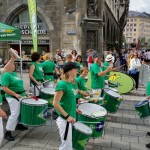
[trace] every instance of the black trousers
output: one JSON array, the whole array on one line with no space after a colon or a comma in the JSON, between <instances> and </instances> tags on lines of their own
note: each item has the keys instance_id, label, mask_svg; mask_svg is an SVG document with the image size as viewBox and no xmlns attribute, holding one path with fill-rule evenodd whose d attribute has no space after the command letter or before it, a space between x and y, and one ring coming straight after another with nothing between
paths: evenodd
<instances>
[{"instance_id":1,"label":"black trousers","mask_svg":"<svg viewBox=\"0 0 150 150\"><path fill-rule=\"evenodd\" d=\"M132 75L129 73L130 76L135 80L136 84L136 89L138 89L139 81L139 72L135 73L137 74Z\"/></svg>"}]
</instances>

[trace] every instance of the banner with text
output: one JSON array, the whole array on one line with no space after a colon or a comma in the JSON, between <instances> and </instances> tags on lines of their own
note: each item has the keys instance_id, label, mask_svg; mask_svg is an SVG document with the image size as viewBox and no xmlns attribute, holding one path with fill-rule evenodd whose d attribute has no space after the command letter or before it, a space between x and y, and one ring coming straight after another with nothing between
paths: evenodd
<instances>
[{"instance_id":1,"label":"banner with text","mask_svg":"<svg viewBox=\"0 0 150 150\"><path fill-rule=\"evenodd\" d=\"M37 43L38 45L37 41L38 37L37 36L37 20L36 5L36 0L28 0L28 5L30 20L32 34L32 38L33 42L34 52L37 52Z\"/></svg>"}]
</instances>

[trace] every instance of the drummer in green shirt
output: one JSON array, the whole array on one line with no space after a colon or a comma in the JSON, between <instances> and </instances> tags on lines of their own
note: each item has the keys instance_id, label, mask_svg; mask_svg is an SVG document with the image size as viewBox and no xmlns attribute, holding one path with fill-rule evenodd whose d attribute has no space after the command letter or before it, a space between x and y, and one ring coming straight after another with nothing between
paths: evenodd
<instances>
[{"instance_id":1,"label":"drummer in green shirt","mask_svg":"<svg viewBox=\"0 0 150 150\"><path fill-rule=\"evenodd\" d=\"M63 79L59 81L56 87L55 92L56 90L54 97L53 105L56 109L59 116L56 121L57 125L59 129L59 133L61 138L61 142L62 142L59 148L59 149L66 150L71 150L73 149L72 144L72 123L76 122L75 121L76 115L76 111L79 113L78 109L77 111L76 108L76 97L74 92L74 88L72 84L72 82L76 76L77 74L78 67L75 63L71 62L66 62L63 67L63 71L64 75L63 74ZM66 130L67 129L69 130ZM66 133L68 134L65 134Z\"/></svg>"},{"instance_id":2,"label":"drummer in green shirt","mask_svg":"<svg viewBox=\"0 0 150 150\"><path fill-rule=\"evenodd\" d=\"M89 94L87 90L87 87L85 86L86 82L85 78L88 74L89 71L87 67L82 67L81 70L81 75L80 76L76 78L77 86L78 84L78 88L79 94L78 92L77 98L83 98L85 96L89 96Z\"/></svg>"},{"instance_id":3,"label":"drummer in green shirt","mask_svg":"<svg viewBox=\"0 0 150 150\"><path fill-rule=\"evenodd\" d=\"M2 87L5 93L6 93L5 96L10 108L10 115L7 122L6 127L5 139L9 140L10 141L14 141L15 139L11 134L11 132L15 130L17 128L19 130L25 130L29 129L21 124L18 124L18 118L20 114L20 98L25 97L26 97L25 88L24 90L23 80L18 76L16 72L14 72L15 68L15 66L16 65L12 64L12 69L2 75L1 80Z\"/></svg>"},{"instance_id":4,"label":"drummer in green shirt","mask_svg":"<svg viewBox=\"0 0 150 150\"><path fill-rule=\"evenodd\" d=\"M95 53L93 57L94 59L94 63L92 64L90 68L91 80L91 88L93 89L93 93L94 93L98 95L102 94L101 93L102 88L103 89L105 85L105 81L104 76L109 72L113 70L113 67L112 66L108 66L108 68L104 71L103 72L101 67L102 63L102 59L100 55L101 54Z\"/></svg>"},{"instance_id":5,"label":"drummer in green shirt","mask_svg":"<svg viewBox=\"0 0 150 150\"><path fill-rule=\"evenodd\" d=\"M0 92L0 146L1 148L1 144L3 140L4 133L3 129L3 125L2 118L6 118L5 119L7 118L7 114L3 111L1 107L2 103L2 96ZM12 54L11 56L11 59L9 61L4 67L5 68L1 68L0 71L0 75L1 75L8 71L12 70L13 66L12 64L14 64L15 58Z\"/></svg>"},{"instance_id":6,"label":"drummer in green shirt","mask_svg":"<svg viewBox=\"0 0 150 150\"><path fill-rule=\"evenodd\" d=\"M41 62L40 64L40 59L41 57L39 53L37 52L33 52L31 56L32 62L29 72L29 76L31 81L31 83L34 88L34 94L35 96L39 96L40 94L40 90L39 92L40 88L41 88L43 87L42 82L44 81L43 70Z\"/></svg>"},{"instance_id":7,"label":"drummer in green shirt","mask_svg":"<svg viewBox=\"0 0 150 150\"><path fill-rule=\"evenodd\" d=\"M103 64L103 71L105 71L109 66L113 67L113 56L111 55L107 55L105 59L105 62ZM106 73L106 74L104 78L105 78L105 83L108 87L108 81L110 74L110 72ZM115 70L115 68L112 69Z\"/></svg>"},{"instance_id":8,"label":"drummer in green shirt","mask_svg":"<svg viewBox=\"0 0 150 150\"><path fill-rule=\"evenodd\" d=\"M46 81L50 80L50 82L48 83L55 81L54 80L54 76L56 65L55 63L51 61L51 54L50 53L46 53L45 55L46 61L43 62L42 65L43 70L44 74L44 80ZM49 87L49 84L48 85L45 87Z\"/></svg>"},{"instance_id":9,"label":"drummer in green shirt","mask_svg":"<svg viewBox=\"0 0 150 150\"><path fill-rule=\"evenodd\" d=\"M83 66L82 63L82 57L83 56L79 55L76 57L76 61L75 62L79 67L77 75L78 78L80 75L80 71Z\"/></svg>"}]
</instances>

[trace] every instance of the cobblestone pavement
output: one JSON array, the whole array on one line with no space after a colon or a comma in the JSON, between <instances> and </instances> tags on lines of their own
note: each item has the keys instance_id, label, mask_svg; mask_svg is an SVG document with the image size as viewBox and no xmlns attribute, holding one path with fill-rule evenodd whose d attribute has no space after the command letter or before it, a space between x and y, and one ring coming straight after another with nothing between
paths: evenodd
<instances>
[{"instance_id":1,"label":"cobblestone pavement","mask_svg":"<svg viewBox=\"0 0 150 150\"><path fill-rule=\"evenodd\" d=\"M116 114L108 114L107 120L105 126L104 135L100 138L94 139L96 140L91 139L87 144L86 149L89 150L146 150L145 145L146 143L150 143L150 137L147 137L146 134L147 131L150 131L149 122L148 118L144 119L139 119L134 107L135 103L144 99L145 97L145 89L143 86L139 86L141 87L136 91L135 90L126 95L123 95L123 100ZM52 123L52 128L50 125L50 117L49 117L45 126L37 127L30 127L28 131L22 131L24 132L16 131L12 134L16 136L16 140L12 142L9 142L5 140L3 141L3 145L1 149L2 150L9 150L7 149L16 150L54 150L58 149L60 144L60 140L57 127L54 120ZM29 84L29 80L27 74L23 74L23 78L25 82L25 86L28 91L30 88ZM6 123L4 119L4 127Z\"/></svg>"}]
</instances>

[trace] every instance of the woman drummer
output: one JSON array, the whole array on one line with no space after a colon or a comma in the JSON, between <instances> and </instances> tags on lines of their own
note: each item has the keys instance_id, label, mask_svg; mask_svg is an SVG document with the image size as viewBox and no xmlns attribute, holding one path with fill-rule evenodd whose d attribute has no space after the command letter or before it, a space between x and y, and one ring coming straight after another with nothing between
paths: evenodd
<instances>
[{"instance_id":1,"label":"woman drummer","mask_svg":"<svg viewBox=\"0 0 150 150\"><path fill-rule=\"evenodd\" d=\"M11 132L15 130L15 129L20 130L27 130L28 128L20 124L18 124L18 119L20 112L20 99L21 97L25 97L26 95L24 88L23 81L17 74L18 73L14 72L15 68L15 66L12 62L11 66L13 67L11 69L2 75L1 79L2 89L4 90L6 99L9 105L10 109L10 115L7 122L6 127L5 139L9 140L10 141L14 141L15 139L11 134Z\"/></svg>"},{"instance_id":2,"label":"woman drummer","mask_svg":"<svg viewBox=\"0 0 150 150\"><path fill-rule=\"evenodd\" d=\"M29 75L31 82L31 83L34 88L34 94L35 96L39 96L40 94L40 90L42 86L42 83L44 80L42 64L40 63L40 59L41 57L39 53L38 52L34 52L34 54L33 52L31 56L32 62L32 64L29 71Z\"/></svg>"},{"instance_id":3,"label":"woman drummer","mask_svg":"<svg viewBox=\"0 0 150 150\"><path fill-rule=\"evenodd\" d=\"M64 75L62 80L59 81L57 85L55 90L56 92L54 96L54 99L53 104L56 109L59 116L56 122L59 129L59 131L61 139L61 144L59 150L72 150L72 127L71 123L73 123L75 122L76 114L76 98L73 87L72 82L76 76L77 74L78 67L75 63L71 62L67 62L69 63L65 63L63 67L63 71ZM67 128L68 126L68 130L64 130ZM65 134L66 133L68 134Z\"/></svg>"},{"instance_id":4,"label":"woman drummer","mask_svg":"<svg viewBox=\"0 0 150 150\"><path fill-rule=\"evenodd\" d=\"M46 80L54 81L54 74L56 66L56 64L55 63L51 61L51 54L50 53L46 53L45 55L46 61L45 60L42 64L44 75L44 80L45 80L48 81Z\"/></svg>"},{"instance_id":5,"label":"woman drummer","mask_svg":"<svg viewBox=\"0 0 150 150\"><path fill-rule=\"evenodd\" d=\"M3 125L2 118L7 118L7 115L0 107L0 147L3 139L4 134L3 131ZM11 56L11 58L8 63L3 67L5 68L1 68L0 71L0 75L10 70L11 70L12 66L12 64L13 64L15 59L14 56ZM0 92L0 106L1 108L2 102L2 96Z\"/></svg>"}]
</instances>

